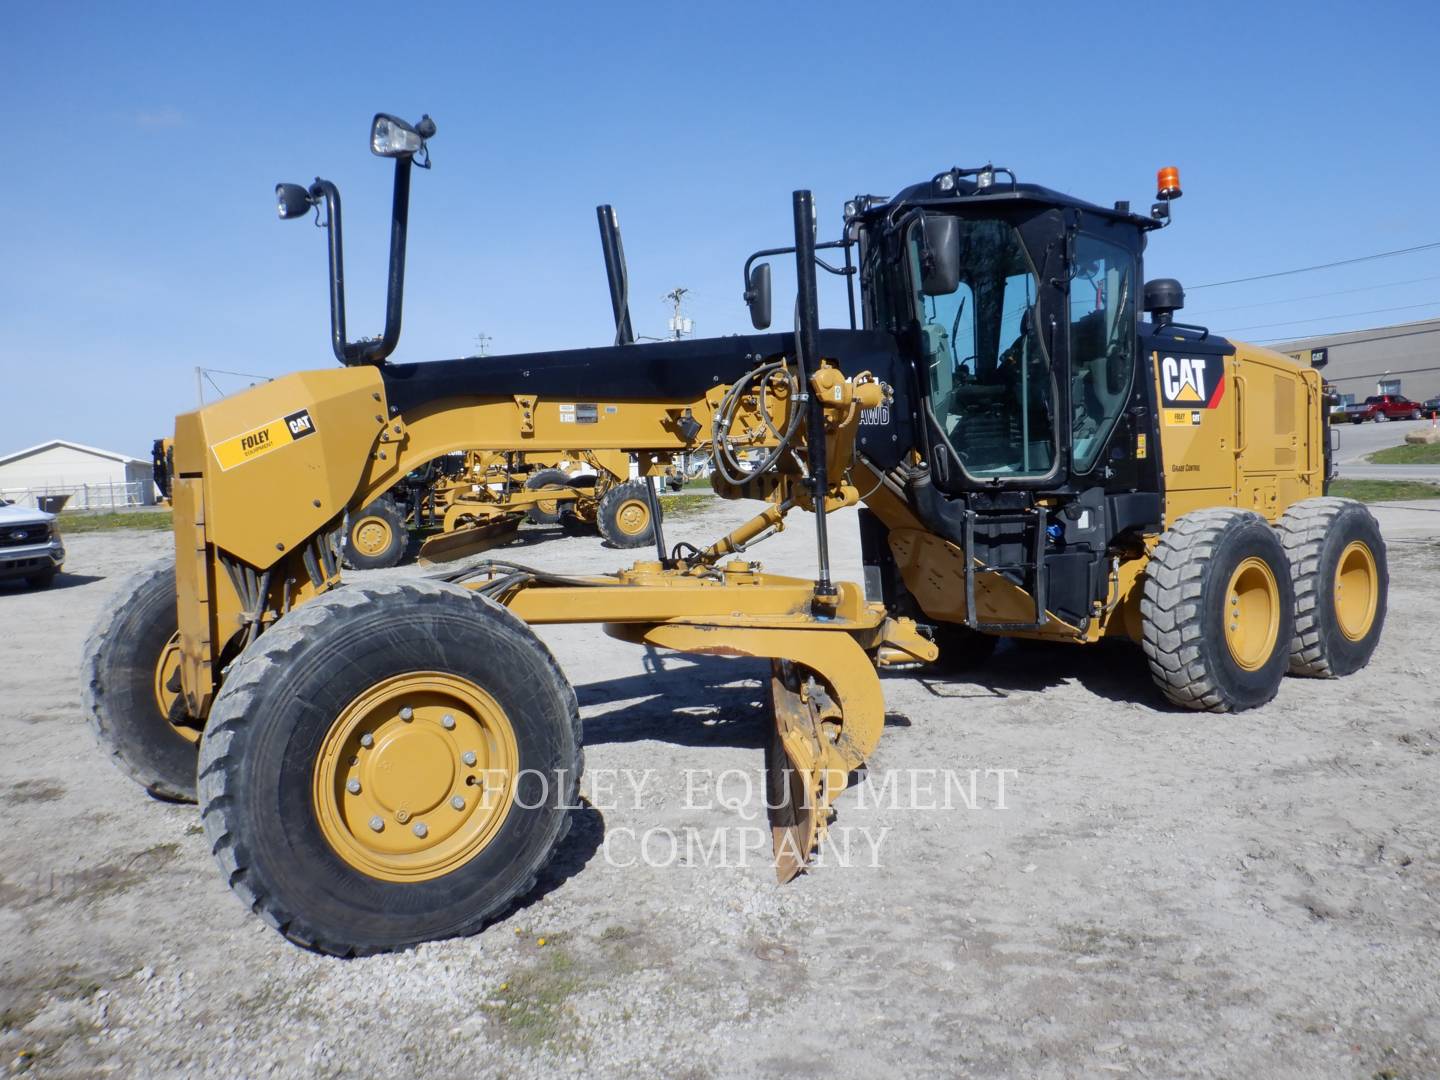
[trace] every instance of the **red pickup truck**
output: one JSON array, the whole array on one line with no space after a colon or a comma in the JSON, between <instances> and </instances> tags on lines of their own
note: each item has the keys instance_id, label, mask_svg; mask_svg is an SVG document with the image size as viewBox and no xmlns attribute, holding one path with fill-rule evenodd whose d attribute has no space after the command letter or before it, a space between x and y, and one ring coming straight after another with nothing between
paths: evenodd
<instances>
[{"instance_id":1,"label":"red pickup truck","mask_svg":"<svg viewBox=\"0 0 1440 1080\"><path fill-rule=\"evenodd\" d=\"M1352 423L1360 423L1370 420L1376 421L1393 420L1412 420L1422 418L1422 406L1401 395L1386 394L1367 397L1363 403L1346 406L1344 410L1344 419Z\"/></svg>"}]
</instances>

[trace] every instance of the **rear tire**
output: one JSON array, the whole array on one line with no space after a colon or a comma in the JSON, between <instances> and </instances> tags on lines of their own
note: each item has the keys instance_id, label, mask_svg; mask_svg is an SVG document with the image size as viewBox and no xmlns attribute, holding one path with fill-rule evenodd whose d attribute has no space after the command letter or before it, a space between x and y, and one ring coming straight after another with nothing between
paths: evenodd
<instances>
[{"instance_id":1,"label":"rear tire","mask_svg":"<svg viewBox=\"0 0 1440 1080\"><path fill-rule=\"evenodd\" d=\"M200 793L206 835L230 885L248 906L295 944L336 955L361 955L404 948L423 941L476 933L527 894L567 830L583 759L576 697L548 650L522 621L501 607L457 586L426 580L340 588L303 606L264 634L237 660L215 701L201 750Z\"/></svg>"},{"instance_id":2,"label":"rear tire","mask_svg":"<svg viewBox=\"0 0 1440 1080\"><path fill-rule=\"evenodd\" d=\"M534 473L526 479L524 486L526 490L537 490L552 486L568 487L570 477L560 468L545 468ZM564 508L562 501L557 500L549 504L532 504L527 513L527 519L532 525L552 525L558 523L561 519Z\"/></svg>"},{"instance_id":3,"label":"rear tire","mask_svg":"<svg viewBox=\"0 0 1440 1080\"><path fill-rule=\"evenodd\" d=\"M347 567L358 570L381 569L398 565L405 556L409 543L409 533L405 526L405 518L393 497L387 493L377 498L351 518L345 544L344 561Z\"/></svg>"},{"instance_id":4,"label":"rear tire","mask_svg":"<svg viewBox=\"0 0 1440 1080\"><path fill-rule=\"evenodd\" d=\"M1375 518L1363 504L1347 499L1327 497L1301 501L1291 506L1277 525L1289 560L1295 586L1296 618L1290 654L1290 671L1294 674L1324 678L1348 675L1367 665L1379 641L1387 611L1388 571L1386 547Z\"/></svg>"},{"instance_id":5,"label":"rear tire","mask_svg":"<svg viewBox=\"0 0 1440 1080\"><path fill-rule=\"evenodd\" d=\"M1233 508L1213 508L1185 514L1161 536L1145 570L1141 602L1142 646L1155 682L1170 702L1185 708L1217 712L1237 712L1264 704L1275 696L1289 663L1289 646L1294 634L1295 599L1287 556L1276 532L1257 513Z\"/></svg>"},{"instance_id":6,"label":"rear tire","mask_svg":"<svg viewBox=\"0 0 1440 1080\"><path fill-rule=\"evenodd\" d=\"M127 580L102 613L86 643L82 663L82 705L101 748L109 753L115 765L158 798L193 802L196 797L196 770L199 730L186 724L182 697L176 696L165 713L157 696L157 669L178 628L174 557L159 560Z\"/></svg>"},{"instance_id":7,"label":"rear tire","mask_svg":"<svg viewBox=\"0 0 1440 1080\"><path fill-rule=\"evenodd\" d=\"M613 486L600 498L597 510L597 526L602 537L615 548L637 548L653 543L655 523L651 514L646 480L635 479Z\"/></svg>"}]
</instances>

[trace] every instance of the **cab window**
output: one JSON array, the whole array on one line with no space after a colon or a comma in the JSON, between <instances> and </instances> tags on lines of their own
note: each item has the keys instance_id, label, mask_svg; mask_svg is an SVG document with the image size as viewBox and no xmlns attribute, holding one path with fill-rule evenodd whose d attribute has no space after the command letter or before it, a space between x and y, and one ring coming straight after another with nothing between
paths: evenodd
<instances>
[{"instance_id":1,"label":"cab window","mask_svg":"<svg viewBox=\"0 0 1440 1080\"><path fill-rule=\"evenodd\" d=\"M1091 235L1081 234L1075 240L1071 272L1069 305L1072 460L1075 473L1090 472L1127 403L1135 371L1135 316L1134 257L1127 249Z\"/></svg>"},{"instance_id":2,"label":"cab window","mask_svg":"<svg viewBox=\"0 0 1440 1080\"><path fill-rule=\"evenodd\" d=\"M919 289L922 239L919 226L911 228L908 240L910 277L929 375L929 399L933 415L967 474L977 478L1044 476L1054 468L1056 452L1051 361L1041 339L1037 311L1038 279L1019 234L1011 225L1003 221L965 219L960 222L961 281L954 293L926 296Z\"/></svg>"}]
</instances>

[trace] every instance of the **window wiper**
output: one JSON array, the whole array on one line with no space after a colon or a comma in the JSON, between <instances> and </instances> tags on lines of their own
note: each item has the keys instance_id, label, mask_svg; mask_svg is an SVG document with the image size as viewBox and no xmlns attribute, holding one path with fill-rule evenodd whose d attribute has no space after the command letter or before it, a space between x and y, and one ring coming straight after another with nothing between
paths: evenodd
<instances>
[{"instance_id":1,"label":"window wiper","mask_svg":"<svg viewBox=\"0 0 1440 1080\"><path fill-rule=\"evenodd\" d=\"M958 335L958 325L963 313L967 297L962 297L952 324L952 330L950 340L950 344L952 355L952 360L955 367L958 368L960 364L960 359L956 350L956 342Z\"/></svg>"}]
</instances>

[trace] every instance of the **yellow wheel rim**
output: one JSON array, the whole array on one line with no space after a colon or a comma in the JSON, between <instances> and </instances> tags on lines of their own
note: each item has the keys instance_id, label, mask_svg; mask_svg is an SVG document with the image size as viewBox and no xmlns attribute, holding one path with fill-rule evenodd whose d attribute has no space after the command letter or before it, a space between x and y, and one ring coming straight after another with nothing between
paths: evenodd
<instances>
[{"instance_id":1,"label":"yellow wheel rim","mask_svg":"<svg viewBox=\"0 0 1440 1080\"><path fill-rule=\"evenodd\" d=\"M367 556L377 556L388 549L393 539L393 531L389 521L377 516L368 516L359 520L352 528L352 538L353 546L358 553Z\"/></svg>"},{"instance_id":2,"label":"yellow wheel rim","mask_svg":"<svg viewBox=\"0 0 1440 1080\"><path fill-rule=\"evenodd\" d=\"M561 509L561 504L559 499L540 499L534 504L540 512L548 516L554 516L559 514ZM541 490L559 489L560 485L547 485Z\"/></svg>"},{"instance_id":3,"label":"yellow wheel rim","mask_svg":"<svg viewBox=\"0 0 1440 1080\"><path fill-rule=\"evenodd\" d=\"M153 688L156 702L161 715L169 721L180 693L169 688L176 680L181 660L180 635L178 631L167 642L155 667ZM200 729L186 725L171 724L173 730L192 743L198 743L201 736Z\"/></svg>"},{"instance_id":4,"label":"yellow wheel rim","mask_svg":"<svg viewBox=\"0 0 1440 1080\"><path fill-rule=\"evenodd\" d=\"M1374 554L1366 543L1356 540L1347 545L1341 553L1336 570L1334 588L1334 605L1337 623L1345 637L1353 641L1361 640L1368 634L1373 624L1378 604L1377 572Z\"/></svg>"},{"instance_id":5,"label":"yellow wheel rim","mask_svg":"<svg viewBox=\"0 0 1440 1080\"><path fill-rule=\"evenodd\" d=\"M443 672L417 672L389 678L362 693L335 719L316 757L311 794L319 826L328 844L348 865L373 878L412 883L441 877L466 863L494 839L511 806L519 759L513 727L494 697L467 680Z\"/></svg>"},{"instance_id":6,"label":"yellow wheel rim","mask_svg":"<svg viewBox=\"0 0 1440 1080\"><path fill-rule=\"evenodd\" d=\"M633 536L644 533L650 526L650 512L647 503L640 499L627 499L619 507L616 514L616 523L620 531L626 535Z\"/></svg>"},{"instance_id":7,"label":"yellow wheel rim","mask_svg":"<svg viewBox=\"0 0 1440 1080\"><path fill-rule=\"evenodd\" d=\"M1279 590L1273 571L1263 559L1252 556L1242 561L1231 576L1225 595L1225 630L1227 643L1233 659L1243 669L1253 671L1260 669L1274 655L1281 619Z\"/></svg>"}]
</instances>

